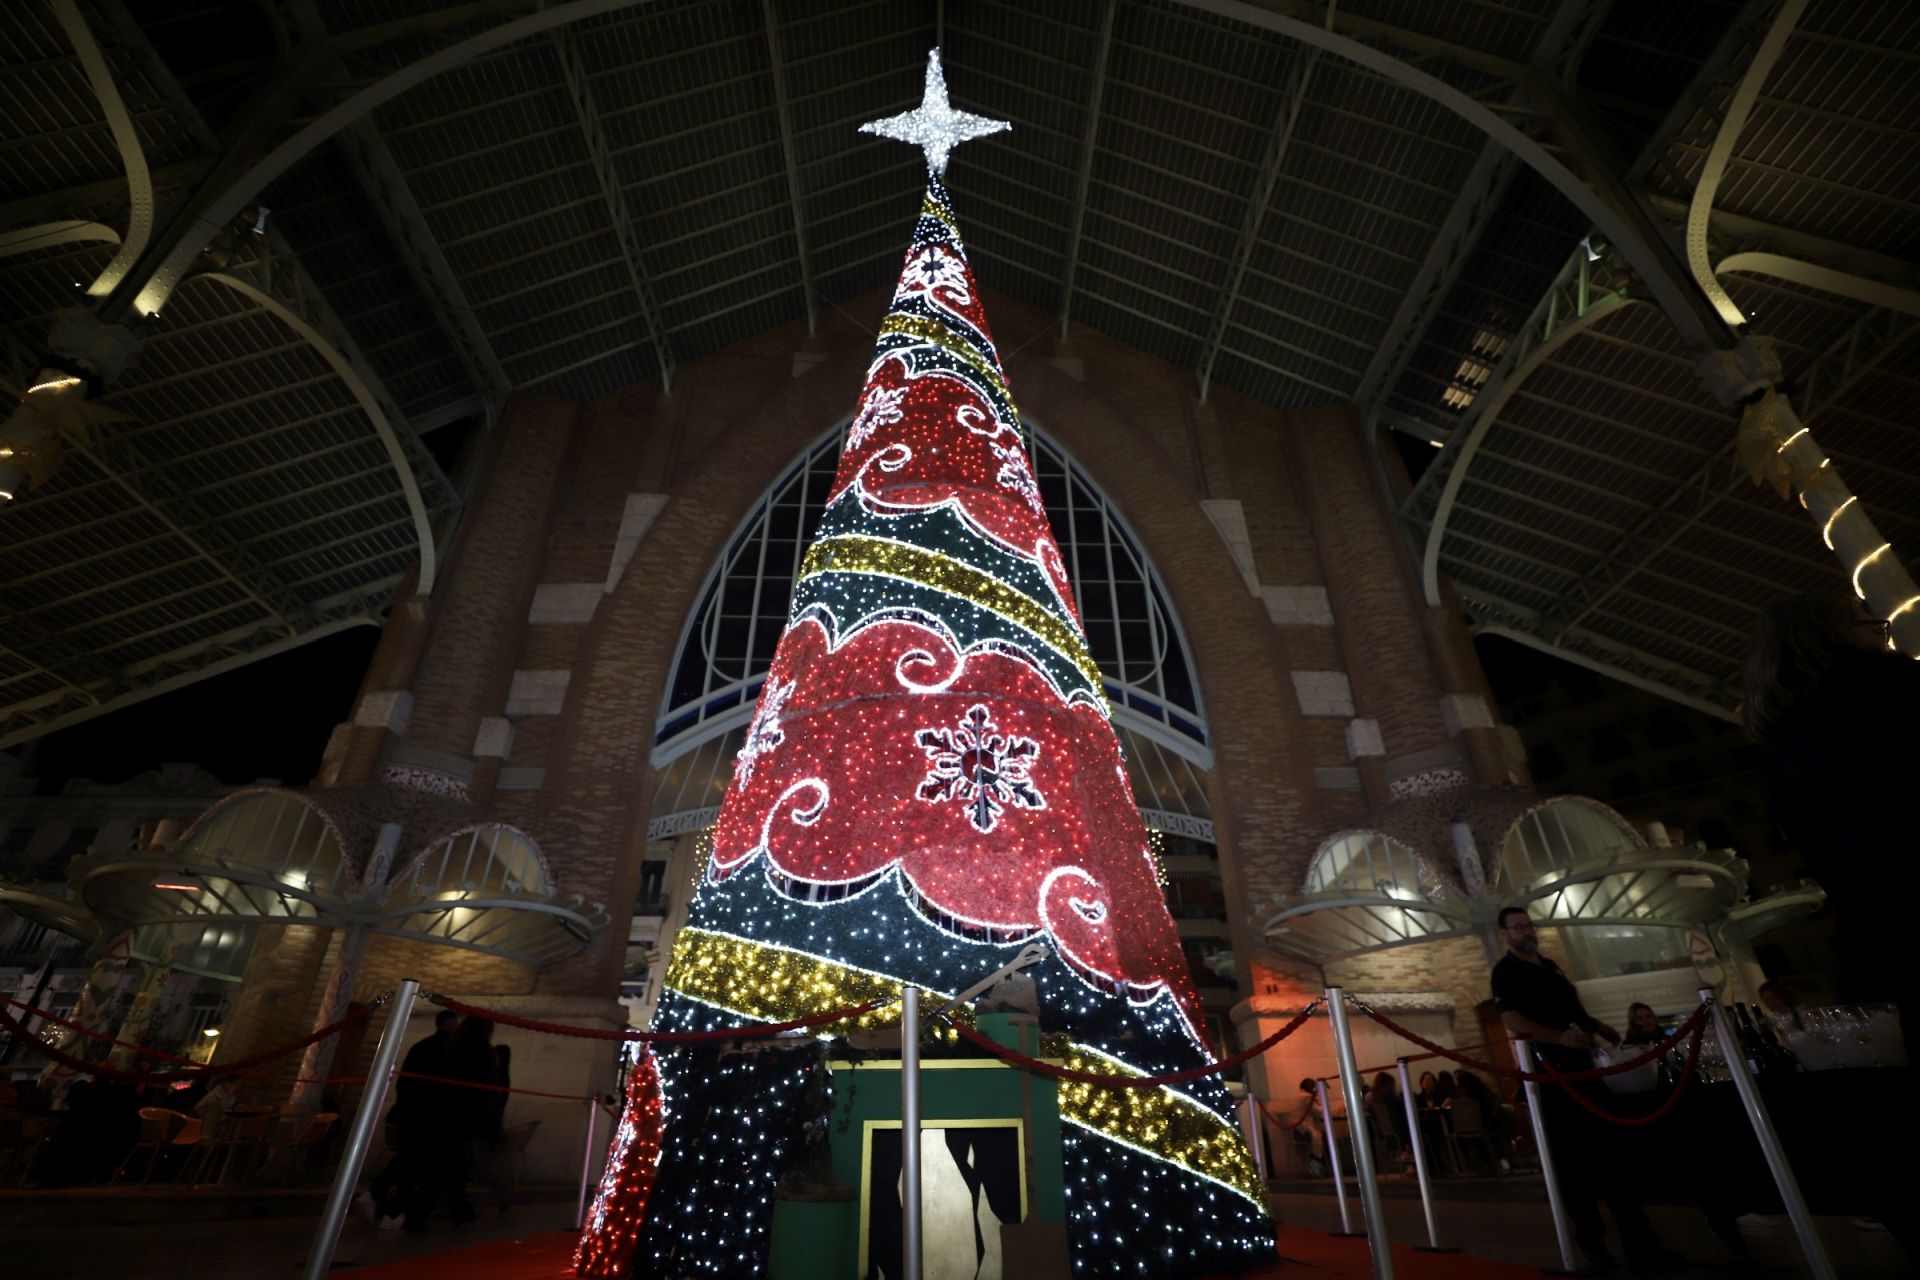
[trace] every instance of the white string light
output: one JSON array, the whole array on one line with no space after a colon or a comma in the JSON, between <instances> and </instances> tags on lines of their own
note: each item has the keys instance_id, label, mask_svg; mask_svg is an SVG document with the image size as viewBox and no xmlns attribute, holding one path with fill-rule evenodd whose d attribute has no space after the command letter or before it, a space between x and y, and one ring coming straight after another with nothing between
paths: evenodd
<instances>
[{"instance_id":1,"label":"white string light","mask_svg":"<svg viewBox=\"0 0 1920 1280\"><path fill-rule=\"evenodd\" d=\"M1850 495L1847 499L1834 509L1827 519L1823 528L1823 539L1827 548L1831 550L1835 550L1832 535L1832 531L1839 516L1849 507L1857 501L1857 495Z\"/></svg>"},{"instance_id":2,"label":"white string light","mask_svg":"<svg viewBox=\"0 0 1920 1280\"><path fill-rule=\"evenodd\" d=\"M1856 566L1852 575L1852 586L1858 598L1865 601L1866 595L1860 581L1863 571L1876 560L1890 549L1891 543L1883 543L1864 557Z\"/></svg>"}]
</instances>

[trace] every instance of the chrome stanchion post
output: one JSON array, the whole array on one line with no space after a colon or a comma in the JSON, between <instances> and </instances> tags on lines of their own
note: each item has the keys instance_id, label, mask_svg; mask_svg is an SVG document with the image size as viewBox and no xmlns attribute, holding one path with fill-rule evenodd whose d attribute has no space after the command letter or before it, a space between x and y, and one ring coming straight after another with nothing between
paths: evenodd
<instances>
[{"instance_id":1,"label":"chrome stanchion post","mask_svg":"<svg viewBox=\"0 0 1920 1280\"><path fill-rule=\"evenodd\" d=\"M1243 1135L1248 1144L1254 1161L1256 1172L1262 1186L1267 1183L1269 1175L1262 1130L1262 1120L1258 1100L1249 1088L1242 1100L1241 1115Z\"/></svg>"},{"instance_id":2,"label":"chrome stanchion post","mask_svg":"<svg viewBox=\"0 0 1920 1280\"><path fill-rule=\"evenodd\" d=\"M920 1044L919 989L909 985L904 992L902 1026L901 1085L903 1188L903 1274L906 1280L923 1280L921 1120L919 1065Z\"/></svg>"},{"instance_id":3,"label":"chrome stanchion post","mask_svg":"<svg viewBox=\"0 0 1920 1280\"><path fill-rule=\"evenodd\" d=\"M1710 987L1699 989L1700 1000L1710 1008L1713 1024L1728 1068L1811 1271L1816 1280L1833 1280L1836 1274L1815 1225L1744 1055L1740 1051L1738 1038L1725 1009Z\"/></svg>"},{"instance_id":4,"label":"chrome stanchion post","mask_svg":"<svg viewBox=\"0 0 1920 1280\"><path fill-rule=\"evenodd\" d=\"M599 1106L597 1098L589 1097L585 1100L587 1104L587 1126L579 1181L574 1230L579 1231L584 1229L591 1178Z\"/></svg>"},{"instance_id":5,"label":"chrome stanchion post","mask_svg":"<svg viewBox=\"0 0 1920 1280\"><path fill-rule=\"evenodd\" d=\"M1327 987L1326 995L1343 1089L1346 1096L1349 1128L1354 1154L1357 1181L1375 1280L1394 1280L1394 1270L1367 1125L1365 1097L1361 1087L1342 988Z\"/></svg>"},{"instance_id":6,"label":"chrome stanchion post","mask_svg":"<svg viewBox=\"0 0 1920 1280\"><path fill-rule=\"evenodd\" d=\"M1526 1080L1523 1085L1527 1098L1530 1118L1564 1271L1570 1274L1578 1270L1571 1233L1548 1139L1544 1116L1541 1109L1540 1090L1534 1081ZM1515 1038L1512 1042L1516 1060L1522 1070L1531 1073L1536 1067L1529 1040Z\"/></svg>"},{"instance_id":7,"label":"chrome stanchion post","mask_svg":"<svg viewBox=\"0 0 1920 1280\"><path fill-rule=\"evenodd\" d=\"M1429 1172L1424 1152L1424 1137L1416 1105L1406 1058L1402 1057L1395 1062L1400 1093L1407 1119L1417 1181L1429 1238L1429 1245L1418 1247L1424 1252L1459 1252L1457 1248L1446 1247L1441 1244L1437 1224L1437 1215L1431 1190Z\"/></svg>"},{"instance_id":8,"label":"chrome stanchion post","mask_svg":"<svg viewBox=\"0 0 1920 1280\"><path fill-rule=\"evenodd\" d=\"M1336 1235L1351 1236L1358 1235L1353 1229L1344 1184L1344 1171L1326 1090L1324 1079L1316 1079L1315 1084L1318 1104L1322 1114L1326 1150L1343 1229Z\"/></svg>"},{"instance_id":9,"label":"chrome stanchion post","mask_svg":"<svg viewBox=\"0 0 1920 1280\"><path fill-rule=\"evenodd\" d=\"M418 981L410 978L401 981L390 1003L388 1019L374 1057L310 1254L305 1272L305 1280L322 1280L330 1271L339 1236L360 1175L363 1170L372 1133L398 1068L399 1057L419 988Z\"/></svg>"}]
</instances>

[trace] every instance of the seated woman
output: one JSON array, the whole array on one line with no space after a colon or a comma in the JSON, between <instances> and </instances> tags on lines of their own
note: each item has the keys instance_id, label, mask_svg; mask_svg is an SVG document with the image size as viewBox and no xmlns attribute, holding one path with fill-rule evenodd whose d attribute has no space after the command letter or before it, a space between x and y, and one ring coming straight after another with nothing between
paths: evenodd
<instances>
[{"instance_id":1,"label":"seated woman","mask_svg":"<svg viewBox=\"0 0 1920 1280\"><path fill-rule=\"evenodd\" d=\"M1622 1044L1633 1045L1646 1045L1657 1044L1666 1038L1666 1033L1660 1025L1653 1009L1645 1003L1636 1002L1629 1006L1627 1018L1627 1030Z\"/></svg>"},{"instance_id":2,"label":"seated woman","mask_svg":"<svg viewBox=\"0 0 1920 1280\"><path fill-rule=\"evenodd\" d=\"M1503 1104L1483 1079L1473 1072L1463 1069L1456 1073L1459 1096L1477 1102L1481 1115L1481 1124L1491 1144L1497 1166L1503 1173L1510 1168L1509 1155L1514 1132L1514 1119L1511 1110Z\"/></svg>"}]
</instances>

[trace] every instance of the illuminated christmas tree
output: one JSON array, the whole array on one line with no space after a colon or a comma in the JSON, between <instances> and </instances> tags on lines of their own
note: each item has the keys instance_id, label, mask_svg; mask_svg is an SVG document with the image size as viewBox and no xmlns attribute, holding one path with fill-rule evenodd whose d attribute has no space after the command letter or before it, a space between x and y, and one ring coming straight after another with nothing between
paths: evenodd
<instances>
[{"instance_id":1,"label":"illuminated christmas tree","mask_svg":"<svg viewBox=\"0 0 1920 1280\"><path fill-rule=\"evenodd\" d=\"M951 146L1007 126L950 109L936 51L920 108L865 129L925 147L930 178L820 526L797 577L791 609L714 831L712 857L670 961L658 1027L681 1032L789 1020L897 996L907 984L952 996L1038 940L1050 954L1032 969L1044 1030L1067 1040L1069 1065L1100 1074L1162 1075L1208 1062L1197 1004L1062 560L1029 464L1026 441L941 178ZM1070 1252L1080 1275L1183 1275L1223 1271L1274 1258L1273 1232L1223 1085L1212 1078L1127 1091L1075 1083L1060 1087ZM727 1055L676 1047L659 1055L668 1115L663 1164L632 1275L758 1274L765 1263L774 1181L802 1144L811 1057L786 1051ZM892 1004L822 1031L837 1035L898 1020Z\"/></svg>"},{"instance_id":2,"label":"illuminated christmas tree","mask_svg":"<svg viewBox=\"0 0 1920 1280\"><path fill-rule=\"evenodd\" d=\"M606 1166L574 1256L575 1274L585 1280L622 1276L639 1234L658 1167L663 1118L658 1076L653 1053L643 1047L629 1076L624 1105L610 1145Z\"/></svg>"}]
</instances>

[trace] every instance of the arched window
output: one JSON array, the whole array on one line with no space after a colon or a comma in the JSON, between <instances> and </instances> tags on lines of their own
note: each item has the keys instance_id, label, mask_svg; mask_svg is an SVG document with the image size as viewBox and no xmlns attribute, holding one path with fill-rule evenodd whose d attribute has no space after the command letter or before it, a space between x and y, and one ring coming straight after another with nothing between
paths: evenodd
<instances>
[{"instance_id":1,"label":"arched window","mask_svg":"<svg viewBox=\"0 0 1920 1280\"><path fill-rule=\"evenodd\" d=\"M1029 449L1035 475L1075 591L1091 654L1100 668L1139 803L1150 828L1209 843L1214 839L1204 777L1212 762L1202 701L1184 640L1158 574L1117 511L1074 460L1029 424ZM773 483L749 512L713 570L683 633L657 726L652 760L659 778L649 836L661 839L710 825L732 773L733 761L787 619L794 581L832 489L845 427L818 440Z\"/></svg>"}]
</instances>

